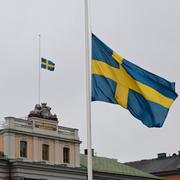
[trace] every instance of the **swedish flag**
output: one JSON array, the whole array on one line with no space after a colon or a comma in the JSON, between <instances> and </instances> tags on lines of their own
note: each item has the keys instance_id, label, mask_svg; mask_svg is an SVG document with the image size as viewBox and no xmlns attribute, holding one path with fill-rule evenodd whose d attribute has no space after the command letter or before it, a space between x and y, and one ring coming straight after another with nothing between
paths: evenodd
<instances>
[{"instance_id":1,"label":"swedish flag","mask_svg":"<svg viewBox=\"0 0 180 180\"><path fill-rule=\"evenodd\" d=\"M127 109L128 109L133 116L142 121L142 123L148 127L162 127L171 105L178 96L175 91L175 84L168 81L139 67L133 64L120 56L112 50L93 34L92 35L92 101L102 101L115 104L118 104Z\"/></svg>"},{"instance_id":2,"label":"swedish flag","mask_svg":"<svg viewBox=\"0 0 180 180\"><path fill-rule=\"evenodd\" d=\"M47 69L51 71L54 71L55 67L55 64L52 62L46 59L42 58L41 59L41 68Z\"/></svg>"}]
</instances>

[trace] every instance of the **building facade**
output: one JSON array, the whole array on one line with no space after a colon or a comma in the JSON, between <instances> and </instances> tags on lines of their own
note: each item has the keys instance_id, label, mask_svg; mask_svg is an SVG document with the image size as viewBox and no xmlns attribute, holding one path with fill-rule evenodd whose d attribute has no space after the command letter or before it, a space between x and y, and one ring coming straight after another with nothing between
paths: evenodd
<instances>
[{"instance_id":1,"label":"building facade","mask_svg":"<svg viewBox=\"0 0 180 180\"><path fill-rule=\"evenodd\" d=\"M51 114L51 108L45 105L47 103L42 103L41 105L37 104L33 110L28 115L27 119L23 119L12 117L6 117L3 129L0 130L0 180L87 180L87 154L80 154L80 146L81 142L78 135L78 129L66 127L58 126L58 121L57 116ZM156 180L161 178L152 175L127 166L108 158L93 156L92 158L93 176L93 180Z\"/></svg>"},{"instance_id":2,"label":"building facade","mask_svg":"<svg viewBox=\"0 0 180 180\"><path fill-rule=\"evenodd\" d=\"M60 126L58 126L58 120L55 114L53 116L45 103L43 103L38 113L35 106L35 110L31 111L29 115L27 120L15 118L16 117L6 117L4 127L0 132L0 151L4 152L10 159L22 159L29 162L40 162L42 161L47 163L45 164L64 164L68 166L80 167L80 145L81 141L79 140L78 133L78 129L69 128Z\"/></svg>"}]
</instances>

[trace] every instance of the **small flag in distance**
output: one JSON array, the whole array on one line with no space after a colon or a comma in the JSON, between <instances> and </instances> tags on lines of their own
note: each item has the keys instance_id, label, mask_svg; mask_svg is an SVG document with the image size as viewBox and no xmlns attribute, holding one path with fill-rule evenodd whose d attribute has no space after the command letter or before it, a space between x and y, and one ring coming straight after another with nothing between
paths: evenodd
<instances>
[{"instance_id":1,"label":"small flag in distance","mask_svg":"<svg viewBox=\"0 0 180 180\"><path fill-rule=\"evenodd\" d=\"M55 64L53 62L43 58L41 58L41 68L47 69L51 71L54 71L55 67Z\"/></svg>"}]
</instances>

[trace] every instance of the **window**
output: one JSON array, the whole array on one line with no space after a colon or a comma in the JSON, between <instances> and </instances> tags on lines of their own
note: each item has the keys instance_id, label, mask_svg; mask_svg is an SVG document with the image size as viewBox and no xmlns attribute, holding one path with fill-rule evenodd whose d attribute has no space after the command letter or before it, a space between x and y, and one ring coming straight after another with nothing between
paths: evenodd
<instances>
[{"instance_id":1,"label":"window","mask_svg":"<svg viewBox=\"0 0 180 180\"><path fill-rule=\"evenodd\" d=\"M49 145L43 144L42 147L42 160L49 160Z\"/></svg>"},{"instance_id":2,"label":"window","mask_svg":"<svg viewBox=\"0 0 180 180\"><path fill-rule=\"evenodd\" d=\"M63 162L65 163L69 163L69 148L63 148Z\"/></svg>"},{"instance_id":3,"label":"window","mask_svg":"<svg viewBox=\"0 0 180 180\"><path fill-rule=\"evenodd\" d=\"M27 157L27 142L23 141L20 141L20 157Z\"/></svg>"}]
</instances>

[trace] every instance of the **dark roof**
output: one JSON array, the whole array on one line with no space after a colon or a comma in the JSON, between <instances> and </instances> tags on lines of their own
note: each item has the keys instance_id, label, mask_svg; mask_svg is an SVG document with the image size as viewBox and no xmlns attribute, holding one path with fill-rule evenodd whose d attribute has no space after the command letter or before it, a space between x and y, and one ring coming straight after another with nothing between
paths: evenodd
<instances>
[{"instance_id":1,"label":"dark roof","mask_svg":"<svg viewBox=\"0 0 180 180\"><path fill-rule=\"evenodd\" d=\"M155 176L145 172L139 170L128 166L118 162L118 161L104 157L93 156L92 159L92 167L93 171L104 172L108 173L112 173L124 175L134 176L147 178L156 179L162 179L162 178ZM87 155L82 154L81 153L80 158L81 167L87 167Z\"/></svg>"},{"instance_id":2,"label":"dark roof","mask_svg":"<svg viewBox=\"0 0 180 180\"><path fill-rule=\"evenodd\" d=\"M178 172L180 173L180 159L180 155L173 154L172 156L166 157L159 157L154 159L144 160L132 162L123 163L125 164L132 167L136 168L145 172L147 172L153 174L165 174L169 172L173 173ZM176 167L178 167L179 165L179 168Z\"/></svg>"},{"instance_id":3,"label":"dark roof","mask_svg":"<svg viewBox=\"0 0 180 180\"><path fill-rule=\"evenodd\" d=\"M94 171L101 172L118 174L132 176L144 178L157 180L163 178L158 177L148 173L142 171L124 164L120 163L116 160L107 158L105 157L101 157L93 156L92 159L92 170ZM2 152L0 150L0 160L4 160L12 162L20 162L33 164L50 165L43 162L27 162L20 158L10 159ZM80 163L81 167L73 167L76 169L87 169L87 155L81 154L80 155ZM60 166L65 167L67 166L63 164L55 165L50 164L52 165L49 166ZM74 168L72 167L66 167L68 168Z\"/></svg>"}]
</instances>

